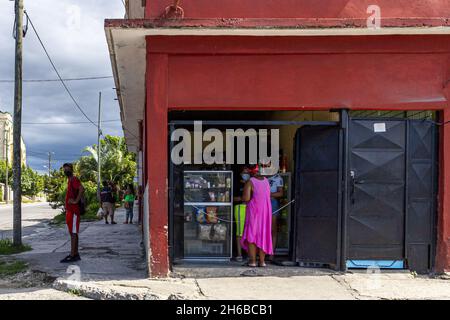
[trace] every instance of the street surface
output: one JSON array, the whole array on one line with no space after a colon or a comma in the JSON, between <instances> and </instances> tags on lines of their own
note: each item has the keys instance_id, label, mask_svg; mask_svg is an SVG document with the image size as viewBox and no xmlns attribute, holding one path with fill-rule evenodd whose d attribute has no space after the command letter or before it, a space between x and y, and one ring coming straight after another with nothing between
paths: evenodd
<instances>
[{"instance_id":1,"label":"street surface","mask_svg":"<svg viewBox=\"0 0 450 320\"><path fill-rule=\"evenodd\" d=\"M36 232L38 232L46 228L46 224L56 215L61 212L58 210L53 210L48 203L31 203L31 204L22 204L22 218L23 236L25 237ZM0 239L5 238L12 238L13 218L13 207L11 203L7 205L0 205Z\"/></svg>"}]
</instances>

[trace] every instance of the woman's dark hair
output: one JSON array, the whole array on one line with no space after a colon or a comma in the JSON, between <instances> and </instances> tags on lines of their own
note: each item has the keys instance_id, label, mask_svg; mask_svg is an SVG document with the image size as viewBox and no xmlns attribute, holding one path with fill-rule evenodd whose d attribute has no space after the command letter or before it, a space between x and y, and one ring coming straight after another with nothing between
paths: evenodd
<instances>
[{"instance_id":1,"label":"woman's dark hair","mask_svg":"<svg viewBox=\"0 0 450 320\"><path fill-rule=\"evenodd\" d=\"M128 184L128 187L133 195L135 194L134 187L134 185L132 184Z\"/></svg>"}]
</instances>

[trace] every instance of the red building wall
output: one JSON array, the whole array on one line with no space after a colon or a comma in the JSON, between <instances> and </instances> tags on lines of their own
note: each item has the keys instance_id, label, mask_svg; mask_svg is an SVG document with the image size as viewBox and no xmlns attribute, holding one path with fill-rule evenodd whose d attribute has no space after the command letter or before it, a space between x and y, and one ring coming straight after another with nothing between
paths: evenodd
<instances>
[{"instance_id":1,"label":"red building wall","mask_svg":"<svg viewBox=\"0 0 450 320\"><path fill-rule=\"evenodd\" d=\"M176 109L189 110L199 109L218 110L225 109L252 110L325 110L334 108L403 110L420 109L445 110L445 119L450 120L447 85L450 78L450 36L313 37L180 37L148 36L147 41L147 142L147 165L149 186L151 269L152 276L165 276L169 270L167 229L168 217L167 166L168 162L167 111ZM442 154L440 176L440 206L439 210L437 267L441 270L450 268L450 147L446 147L450 142L450 126L444 126L441 130Z\"/></svg>"},{"instance_id":2,"label":"red building wall","mask_svg":"<svg viewBox=\"0 0 450 320\"><path fill-rule=\"evenodd\" d=\"M450 2L446 0L225 0L181 0L180 5L184 10L186 18L363 18L367 18L367 9L369 5L380 5L383 18L411 18L450 17ZM146 18L156 18L161 16L167 7L173 4L174 0L147 0Z\"/></svg>"}]
</instances>

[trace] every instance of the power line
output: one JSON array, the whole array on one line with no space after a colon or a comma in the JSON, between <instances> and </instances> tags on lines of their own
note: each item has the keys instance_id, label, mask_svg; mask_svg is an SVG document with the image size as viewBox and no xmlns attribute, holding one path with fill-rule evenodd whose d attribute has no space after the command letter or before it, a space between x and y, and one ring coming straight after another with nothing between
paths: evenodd
<instances>
[{"instance_id":1,"label":"power line","mask_svg":"<svg viewBox=\"0 0 450 320\"><path fill-rule=\"evenodd\" d=\"M112 76L99 76L95 77L87 77L71 78L67 78L61 79L65 82L74 81L84 81L93 80L110 79L114 77ZM59 82L62 80L58 79L26 79L28 80L23 80L23 82L33 83L50 82ZM16 81L14 80L0 79L0 83L13 83Z\"/></svg>"},{"instance_id":2,"label":"power line","mask_svg":"<svg viewBox=\"0 0 450 320\"><path fill-rule=\"evenodd\" d=\"M38 39L38 40L42 47L47 57L59 79L72 100L77 108L90 123L96 127L98 125L91 120L80 106L65 83L54 63L51 58L48 52L37 31L32 21L27 12L28 11L24 11L24 12L28 19L32 28Z\"/></svg>"},{"instance_id":3,"label":"power line","mask_svg":"<svg viewBox=\"0 0 450 320\"><path fill-rule=\"evenodd\" d=\"M92 124L89 122L83 122L79 121L81 122L50 122L52 123L46 122L23 122L23 124L30 125L69 125L88 124ZM103 123L107 123L116 122L120 122L121 120L119 119L117 120L105 120L100 122Z\"/></svg>"},{"instance_id":4,"label":"power line","mask_svg":"<svg viewBox=\"0 0 450 320\"><path fill-rule=\"evenodd\" d=\"M48 152L43 151L27 150L27 153L35 154L40 155L48 155ZM82 156L83 154L83 152L82 152L78 154L65 154L62 156L67 157L65 156L70 157L74 156L72 157Z\"/></svg>"}]
</instances>

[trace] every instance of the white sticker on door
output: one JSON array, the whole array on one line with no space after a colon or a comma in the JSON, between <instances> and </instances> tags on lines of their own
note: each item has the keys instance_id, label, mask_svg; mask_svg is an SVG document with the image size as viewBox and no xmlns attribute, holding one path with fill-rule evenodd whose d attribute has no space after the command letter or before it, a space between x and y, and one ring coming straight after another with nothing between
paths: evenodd
<instances>
[{"instance_id":1,"label":"white sticker on door","mask_svg":"<svg viewBox=\"0 0 450 320\"><path fill-rule=\"evenodd\" d=\"M374 131L375 133L379 133L386 132L386 123L375 123L374 126Z\"/></svg>"}]
</instances>

